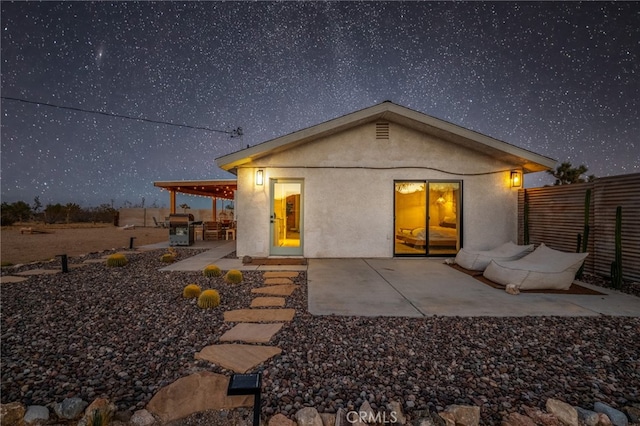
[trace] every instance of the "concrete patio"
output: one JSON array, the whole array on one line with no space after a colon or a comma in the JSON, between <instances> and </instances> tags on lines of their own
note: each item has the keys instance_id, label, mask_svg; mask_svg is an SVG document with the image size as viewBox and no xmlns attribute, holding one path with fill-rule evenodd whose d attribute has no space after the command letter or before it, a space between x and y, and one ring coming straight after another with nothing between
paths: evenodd
<instances>
[{"instance_id":1,"label":"concrete patio","mask_svg":"<svg viewBox=\"0 0 640 426\"><path fill-rule=\"evenodd\" d=\"M210 250L162 268L161 271L189 271L202 270L206 265L214 263L224 270L284 270L307 271L308 293L308 308L310 313L316 315L424 317L433 315L470 317L479 316L503 317L508 316L592 316L603 315L640 317L640 298L612 290L580 283L584 287L599 291L605 295L554 294L523 293L513 296L501 290L492 288L471 277L444 264L444 258L308 259L308 265L243 265L241 259L223 258L235 250L235 241L221 241L212 244Z\"/></svg>"},{"instance_id":2,"label":"concrete patio","mask_svg":"<svg viewBox=\"0 0 640 426\"><path fill-rule=\"evenodd\" d=\"M492 288L471 277L444 264L442 258L395 258L391 259L310 259L307 277L308 287L309 312L316 315L403 316L410 317L437 316L459 316L463 317L486 316L498 317L511 316L595 316L600 315L623 316L640 316L640 298L616 291L582 283L579 284L606 294L604 295L548 294L523 293L513 296L502 290Z\"/></svg>"}]
</instances>

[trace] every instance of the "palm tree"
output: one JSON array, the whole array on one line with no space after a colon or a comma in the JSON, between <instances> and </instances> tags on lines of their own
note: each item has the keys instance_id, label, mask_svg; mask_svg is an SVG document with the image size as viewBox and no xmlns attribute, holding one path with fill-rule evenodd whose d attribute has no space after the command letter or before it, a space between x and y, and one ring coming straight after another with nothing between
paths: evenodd
<instances>
[{"instance_id":1,"label":"palm tree","mask_svg":"<svg viewBox=\"0 0 640 426\"><path fill-rule=\"evenodd\" d=\"M583 165L573 168L570 162L563 162L554 170L548 170L547 173L555 177L554 185L572 184L573 183L591 182L595 179L595 175L590 175L585 178L583 176L589 169Z\"/></svg>"}]
</instances>

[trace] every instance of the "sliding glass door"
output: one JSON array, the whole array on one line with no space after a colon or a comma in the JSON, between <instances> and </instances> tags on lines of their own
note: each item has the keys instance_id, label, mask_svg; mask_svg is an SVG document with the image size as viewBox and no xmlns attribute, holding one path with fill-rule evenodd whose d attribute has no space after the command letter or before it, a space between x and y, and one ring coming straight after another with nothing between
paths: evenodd
<instances>
[{"instance_id":1,"label":"sliding glass door","mask_svg":"<svg viewBox=\"0 0 640 426\"><path fill-rule=\"evenodd\" d=\"M394 253L397 255L427 255L427 231L426 227L428 215L427 202L427 185L425 181L396 181L395 186L395 249Z\"/></svg>"},{"instance_id":2,"label":"sliding glass door","mask_svg":"<svg viewBox=\"0 0 640 426\"><path fill-rule=\"evenodd\" d=\"M461 239L461 182L455 181L396 181L394 185L395 197L394 195L395 235L394 254L402 256L451 255L456 254L460 247Z\"/></svg>"}]
</instances>

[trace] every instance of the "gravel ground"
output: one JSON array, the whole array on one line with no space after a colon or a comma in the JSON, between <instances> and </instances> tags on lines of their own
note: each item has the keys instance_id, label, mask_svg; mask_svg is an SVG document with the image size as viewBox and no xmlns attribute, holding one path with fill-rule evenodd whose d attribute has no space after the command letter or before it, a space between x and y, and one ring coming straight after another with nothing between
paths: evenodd
<instances>
[{"instance_id":1,"label":"gravel ground","mask_svg":"<svg viewBox=\"0 0 640 426\"><path fill-rule=\"evenodd\" d=\"M400 401L408 414L416 410L441 410L451 403L481 405L483 422L494 425L506 412L519 411L522 405L542 407L549 396L588 408L598 399L618 408L640 400L640 319L619 317L573 318L555 317L485 318L428 317L424 318L313 317L306 312L306 274L295 279L303 288L287 298L287 306L297 309L297 316L277 334L271 344L281 347L284 352L258 368L263 374L263 415L280 413L291 415L304 406L314 406L321 412L335 412L339 407L356 408L367 399L374 409L382 409L388 401ZM205 278L198 272L159 272L161 251L128 255L130 263L124 268L108 268L103 264L90 264L66 274L35 276L22 283L3 284L1 295L1 395L2 403L17 401L27 404L47 405L75 395L89 402L104 394L117 404L119 410L132 411L143 408L157 390L190 373L205 370L226 374L231 373L207 362L194 360L194 353L213 343L233 325L223 323L223 311L248 307L252 298L249 288L262 286L261 272L245 272L243 284L228 285L220 278ZM223 302L219 310L202 310L181 296L184 285L191 283L219 290ZM22 268L54 267L55 263L29 265ZM178 249L182 255L196 255L197 251Z\"/></svg>"}]
</instances>

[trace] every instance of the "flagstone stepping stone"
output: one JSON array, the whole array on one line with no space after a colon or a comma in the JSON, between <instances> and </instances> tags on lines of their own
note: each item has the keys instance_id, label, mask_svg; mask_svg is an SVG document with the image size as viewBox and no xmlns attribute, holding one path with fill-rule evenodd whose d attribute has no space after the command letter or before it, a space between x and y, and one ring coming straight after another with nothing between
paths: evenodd
<instances>
[{"instance_id":1,"label":"flagstone stepping stone","mask_svg":"<svg viewBox=\"0 0 640 426\"><path fill-rule=\"evenodd\" d=\"M294 290L300 287L299 285L271 285L273 286L261 287L252 289L251 292L255 294L265 294L279 296L287 296L292 294Z\"/></svg>"},{"instance_id":2,"label":"flagstone stepping stone","mask_svg":"<svg viewBox=\"0 0 640 426\"><path fill-rule=\"evenodd\" d=\"M234 371L238 373L245 373L274 356L279 355L282 351L279 347L239 344L222 344L220 345L211 345L204 348L195 354L195 358L205 360L220 366L226 369Z\"/></svg>"},{"instance_id":3,"label":"flagstone stepping stone","mask_svg":"<svg viewBox=\"0 0 640 426\"><path fill-rule=\"evenodd\" d=\"M227 376L206 371L202 371L179 379L158 391L149 402L146 409L157 416L165 423L186 417L198 412L209 410L231 409L241 407L253 407L254 396L226 396L229 379Z\"/></svg>"},{"instance_id":4,"label":"flagstone stepping stone","mask_svg":"<svg viewBox=\"0 0 640 426\"><path fill-rule=\"evenodd\" d=\"M233 310L224 312L224 322L267 322L290 321L292 320L295 314L295 309L241 309L237 310Z\"/></svg>"},{"instance_id":5,"label":"flagstone stepping stone","mask_svg":"<svg viewBox=\"0 0 640 426\"><path fill-rule=\"evenodd\" d=\"M266 271L268 272L264 272L263 276L265 279L270 278L294 278L299 276L299 273L294 271Z\"/></svg>"},{"instance_id":6,"label":"flagstone stepping stone","mask_svg":"<svg viewBox=\"0 0 640 426\"><path fill-rule=\"evenodd\" d=\"M252 300L250 308L263 307L285 307L285 298L281 297L257 297Z\"/></svg>"},{"instance_id":7,"label":"flagstone stepping stone","mask_svg":"<svg viewBox=\"0 0 640 426\"><path fill-rule=\"evenodd\" d=\"M264 281L265 285L287 285L294 284L292 280L288 278L268 278Z\"/></svg>"},{"instance_id":8,"label":"flagstone stepping stone","mask_svg":"<svg viewBox=\"0 0 640 426\"><path fill-rule=\"evenodd\" d=\"M32 269L34 270L30 270L16 273L16 275L24 276L39 275L49 275L54 274L61 273L61 269Z\"/></svg>"},{"instance_id":9,"label":"flagstone stepping stone","mask_svg":"<svg viewBox=\"0 0 640 426\"><path fill-rule=\"evenodd\" d=\"M249 343L268 343L275 334L281 329L284 324L280 323L259 324L255 323L239 323L220 337L220 341L226 342L233 341L241 341Z\"/></svg>"},{"instance_id":10,"label":"flagstone stepping stone","mask_svg":"<svg viewBox=\"0 0 640 426\"><path fill-rule=\"evenodd\" d=\"M2 276L0 279L0 283L4 284L5 283L15 283L24 281L28 279L28 277L10 276ZM284 302L283 305L284 307Z\"/></svg>"}]
</instances>

